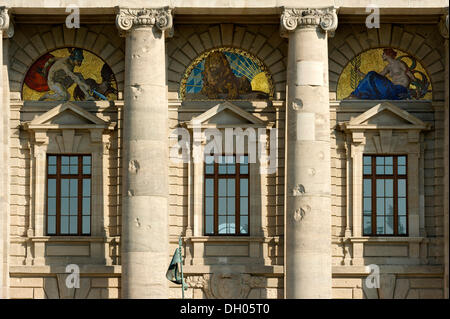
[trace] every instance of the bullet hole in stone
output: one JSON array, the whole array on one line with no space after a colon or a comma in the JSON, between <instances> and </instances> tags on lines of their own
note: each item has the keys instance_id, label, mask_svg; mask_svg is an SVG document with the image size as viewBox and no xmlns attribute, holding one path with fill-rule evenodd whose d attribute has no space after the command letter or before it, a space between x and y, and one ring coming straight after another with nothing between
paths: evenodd
<instances>
[{"instance_id":1,"label":"bullet hole in stone","mask_svg":"<svg viewBox=\"0 0 450 319\"><path fill-rule=\"evenodd\" d=\"M129 197L133 197L134 195L134 190L130 190L132 189L128 190L128 195Z\"/></svg>"},{"instance_id":2,"label":"bullet hole in stone","mask_svg":"<svg viewBox=\"0 0 450 319\"><path fill-rule=\"evenodd\" d=\"M129 169L128 167L129 172L136 174L137 174L138 170L139 172L140 167L139 162L137 160L133 160L129 162Z\"/></svg>"},{"instance_id":3,"label":"bullet hole in stone","mask_svg":"<svg viewBox=\"0 0 450 319\"><path fill-rule=\"evenodd\" d=\"M296 111L297 111L303 108L303 103L301 99L296 98L296 99L293 100L292 104L292 108Z\"/></svg>"},{"instance_id":4,"label":"bullet hole in stone","mask_svg":"<svg viewBox=\"0 0 450 319\"><path fill-rule=\"evenodd\" d=\"M308 171L308 175L310 176L314 176L316 174L316 170L313 168L309 168Z\"/></svg>"},{"instance_id":5,"label":"bullet hole in stone","mask_svg":"<svg viewBox=\"0 0 450 319\"><path fill-rule=\"evenodd\" d=\"M293 196L300 196L305 193L305 189L303 185L302 184L298 184L298 186L297 184L293 190Z\"/></svg>"},{"instance_id":6,"label":"bullet hole in stone","mask_svg":"<svg viewBox=\"0 0 450 319\"><path fill-rule=\"evenodd\" d=\"M319 159L323 160L324 158L325 157L323 152L319 152L318 155Z\"/></svg>"},{"instance_id":7,"label":"bullet hole in stone","mask_svg":"<svg viewBox=\"0 0 450 319\"><path fill-rule=\"evenodd\" d=\"M140 228L141 224L139 220L139 218L135 218L135 223L138 228L139 226Z\"/></svg>"}]
</instances>

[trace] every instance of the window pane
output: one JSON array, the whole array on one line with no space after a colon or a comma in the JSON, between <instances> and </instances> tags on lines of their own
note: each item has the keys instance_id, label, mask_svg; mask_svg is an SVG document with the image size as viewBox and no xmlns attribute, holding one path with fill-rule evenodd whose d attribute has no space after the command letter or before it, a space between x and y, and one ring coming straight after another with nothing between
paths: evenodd
<instances>
[{"instance_id":1,"label":"window pane","mask_svg":"<svg viewBox=\"0 0 450 319\"><path fill-rule=\"evenodd\" d=\"M69 213L69 198L61 198L61 214L64 215L68 215Z\"/></svg>"},{"instance_id":2,"label":"window pane","mask_svg":"<svg viewBox=\"0 0 450 319\"><path fill-rule=\"evenodd\" d=\"M376 221L377 223L377 234L383 234L385 233L384 222L384 217L377 217Z\"/></svg>"},{"instance_id":3,"label":"window pane","mask_svg":"<svg viewBox=\"0 0 450 319\"><path fill-rule=\"evenodd\" d=\"M226 190L227 192L226 185L226 179L219 179L218 182L219 186L218 184L219 190L218 195L221 197L223 197L227 195Z\"/></svg>"},{"instance_id":4,"label":"window pane","mask_svg":"<svg viewBox=\"0 0 450 319\"><path fill-rule=\"evenodd\" d=\"M392 216L387 216L386 219L386 224L385 233L388 235L393 235L394 233L394 217Z\"/></svg>"},{"instance_id":5,"label":"window pane","mask_svg":"<svg viewBox=\"0 0 450 319\"><path fill-rule=\"evenodd\" d=\"M78 166L71 165L70 168L70 174L78 174Z\"/></svg>"},{"instance_id":6,"label":"window pane","mask_svg":"<svg viewBox=\"0 0 450 319\"><path fill-rule=\"evenodd\" d=\"M62 156L61 159L61 164L64 165L69 165L69 157L67 156Z\"/></svg>"},{"instance_id":7,"label":"window pane","mask_svg":"<svg viewBox=\"0 0 450 319\"><path fill-rule=\"evenodd\" d=\"M78 199L76 198L70 198L70 215L77 215L78 213Z\"/></svg>"},{"instance_id":8,"label":"window pane","mask_svg":"<svg viewBox=\"0 0 450 319\"><path fill-rule=\"evenodd\" d=\"M398 221L398 233L401 235L403 235L407 233L407 229L406 216L399 216Z\"/></svg>"},{"instance_id":9,"label":"window pane","mask_svg":"<svg viewBox=\"0 0 450 319\"><path fill-rule=\"evenodd\" d=\"M56 216L48 216L48 220L47 231L48 234L56 234Z\"/></svg>"},{"instance_id":10,"label":"window pane","mask_svg":"<svg viewBox=\"0 0 450 319\"><path fill-rule=\"evenodd\" d=\"M56 196L56 179L48 179L48 188L47 192L48 196L52 197Z\"/></svg>"},{"instance_id":11,"label":"window pane","mask_svg":"<svg viewBox=\"0 0 450 319\"><path fill-rule=\"evenodd\" d=\"M241 214L240 219L240 233L243 234L248 234L248 216L242 216Z\"/></svg>"},{"instance_id":12,"label":"window pane","mask_svg":"<svg viewBox=\"0 0 450 319\"><path fill-rule=\"evenodd\" d=\"M386 198L385 201L385 214L388 215L393 215L394 213L394 199L392 198Z\"/></svg>"},{"instance_id":13,"label":"window pane","mask_svg":"<svg viewBox=\"0 0 450 319\"><path fill-rule=\"evenodd\" d=\"M67 165L62 165L61 168L61 174L69 174L69 166Z\"/></svg>"},{"instance_id":14,"label":"window pane","mask_svg":"<svg viewBox=\"0 0 450 319\"><path fill-rule=\"evenodd\" d=\"M56 215L56 198L48 198L47 209L48 215Z\"/></svg>"},{"instance_id":15,"label":"window pane","mask_svg":"<svg viewBox=\"0 0 450 319\"><path fill-rule=\"evenodd\" d=\"M235 215L235 199L234 197L232 198L228 198L227 214L230 215Z\"/></svg>"},{"instance_id":16,"label":"window pane","mask_svg":"<svg viewBox=\"0 0 450 319\"><path fill-rule=\"evenodd\" d=\"M376 206L377 211L377 215L384 215L385 211L384 206L384 198L377 198L377 203L376 201L377 208Z\"/></svg>"},{"instance_id":17,"label":"window pane","mask_svg":"<svg viewBox=\"0 0 450 319\"><path fill-rule=\"evenodd\" d=\"M240 174L248 174L248 165L240 165Z\"/></svg>"},{"instance_id":18,"label":"window pane","mask_svg":"<svg viewBox=\"0 0 450 319\"><path fill-rule=\"evenodd\" d=\"M398 198L398 215L406 215L406 198Z\"/></svg>"},{"instance_id":19,"label":"window pane","mask_svg":"<svg viewBox=\"0 0 450 319\"><path fill-rule=\"evenodd\" d=\"M379 197L384 197L384 180L380 179L379 179L377 180L376 181L376 196Z\"/></svg>"},{"instance_id":20,"label":"window pane","mask_svg":"<svg viewBox=\"0 0 450 319\"><path fill-rule=\"evenodd\" d=\"M60 226L61 234L68 234L69 232L69 216L61 216L61 224Z\"/></svg>"},{"instance_id":21,"label":"window pane","mask_svg":"<svg viewBox=\"0 0 450 319\"><path fill-rule=\"evenodd\" d=\"M363 165L371 166L371 157L369 156L364 156L363 159Z\"/></svg>"},{"instance_id":22,"label":"window pane","mask_svg":"<svg viewBox=\"0 0 450 319\"><path fill-rule=\"evenodd\" d=\"M364 216L363 219L363 221L364 235L371 235L371 228L372 230L371 221L371 216Z\"/></svg>"},{"instance_id":23,"label":"window pane","mask_svg":"<svg viewBox=\"0 0 450 319\"><path fill-rule=\"evenodd\" d=\"M69 196L69 184L70 180L68 179L61 179L61 196L65 197Z\"/></svg>"},{"instance_id":24,"label":"window pane","mask_svg":"<svg viewBox=\"0 0 450 319\"><path fill-rule=\"evenodd\" d=\"M385 174L388 175L392 175L393 173L393 166L385 166Z\"/></svg>"},{"instance_id":25,"label":"window pane","mask_svg":"<svg viewBox=\"0 0 450 319\"><path fill-rule=\"evenodd\" d=\"M227 165L227 173L230 174L235 174L235 166L234 164L232 165Z\"/></svg>"},{"instance_id":26,"label":"window pane","mask_svg":"<svg viewBox=\"0 0 450 319\"><path fill-rule=\"evenodd\" d=\"M392 156L388 156L384 158L385 162L385 166L386 165L392 166L393 164L393 158Z\"/></svg>"},{"instance_id":27,"label":"window pane","mask_svg":"<svg viewBox=\"0 0 450 319\"><path fill-rule=\"evenodd\" d=\"M213 234L214 230L214 216L206 216L205 223L205 233L208 234Z\"/></svg>"},{"instance_id":28,"label":"window pane","mask_svg":"<svg viewBox=\"0 0 450 319\"><path fill-rule=\"evenodd\" d=\"M49 166L48 169L48 174L56 174L56 166Z\"/></svg>"},{"instance_id":29,"label":"window pane","mask_svg":"<svg viewBox=\"0 0 450 319\"><path fill-rule=\"evenodd\" d=\"M77 216L70 216L70 234L77 234Z\"/></svg>"},{"instance_id":30,"label":"window pane","mask_svg":"<svg viewBox=\"0 0 450 319\"><path fill-rule=\"evenodd\" d=\"M240 214L245 215L243 214L248 215L248 197L241 197L240 200Z\"/></svg>"},{"instance_id":31,"label":"window pane","mask_svg":"<svg viewBox=\"0 0 450 319\"><path fill-rule=\"evenodd\" d=\"M82 195L85 197L90 197L91 195L91 188L90 179L83 179L83 186L82 184L83 190Z\"/></svg>"},{"instance_id":32,"label":"window pane","mask_svg":"<svg viewBox=\"0 0 450 319\"><path fill-rule=\"evenodd\" d=\"M214 162L214 156L208 155L206 156L205 157L205 164L213 164Z\"/></svg>"},{"instance_id":33,"label":"window pane","mask_svg":"<svg viewBox=\"0 0 450 319\"><path fill-rule=\"evenodd\" d=\"M406 156L399 156L398 159L398 165L406 165Z\"/></svg>"},{"instance_id":34,"label":"window pane","mask_svg":"<svg viewBox=\"0 0 450 319\"><path fill-rule=\"evenodd\" d=\"M364 170L363 174L367 174L368 175L372 174L372 167L370 166L364 166Z\"/></svg>"},{"instance_id":35,"label":"window pane","mask_svg":"<svg viewBox=\"0 0 450 319\"><path fill-rule=\"evenodd\" d=\"M384 166L385 162L385 158L381 156L377 156L376 159L376 166Z\"/></svg>"},{"instance_id":36,"label":"window pane","mask_svg":"<svg viewBox=\"0 0 450 319\"><path fill-rule=\"evenodd\" d=\"M214 213L214 198L212 197L207 197L205 200L205 214L208 215L213 215Z\"/></svg>"},{"instance_id":37,"label":"window pane","mask_svg":"<svg viewBox=\"0 0 450 319\"><path fill-rule=\"evenodd\" d=\"M248 196L248 179L240 179L240 196Z\"/></svg>"},{"instance_id":38,"label":"window pane","mask_svg":"<svg viewBox=\"0 0 450 319\"><path fill-rule=\"evenodd\" d=\"M83 216L82 219L82 233L85 234L90 234L90 216Z\"/></svg>"},{"instance_id":39,"label":"window pane","mask_svg":"<svg viewBox=\"0 0 450 319\"><path fill-rule=\"evenodd\" d=\"M77 197L78 195L78 180L76 179L71 179L70 182L70 196L73 197Z\"/></svg>"},{"instance_id":40,"label":"window pane","mask_svg":"<svg viewBox=\"0 0 450 319\"><path fill-rule=\"evenodd\" d=\"M227 182L228 187L227 192L227 196L235 196L235 179L228 179Z\"/></svg>"},{"instance_id":41,"label":"window pane","mask_svg":"<svg viewBox=\"0 0 450 319\"><path fill-rule=\"evenodd\" d=\"M235 216L229 216L228 215L227 220L228 233L233 234L235 234Z\"/></svg>"},{"instance_id":42,"label":"window pane","mask_svg":"<svg viewBox=\"0 0 450 319\"><path fill-rule=\"evenodd\" d=\"M205 196L214 196L214 180L212 179L206 179L205 182Z\"/></svg>"},{"instance_id":43,"label":"window pane","mask_svg":"<svg viewBox=\"0 0 450 319\"><path fill-rule=\"evenodd\" d=\"M218 231L219 234L226 234L227 232L226 216L219 216L219 220Z\"/></svg>"},{"instance_id":44,"label":"window pane","mask_svg":"<svg viewBox=\"0 0 450 319\"><path fill-rule=\"evenodd\" d=\"M86 174L87 175L91 174L91 166L88 166L84 165L83 168L83 174Z\"/></svg>"},{"instance_id":45,"label":"window pane","mask_svg":"<svg viewBox=\"0 0 450 319\"><path fill-rule=\"evenodd\" d=\"M384 196L388 197L392 197L394 196L393 187L393 180L391 179L386 179L385 182L385 194Z\"/></svg>"},{"instance_id":46,"label":"window pane","mask_svg":"<svg viewBox=\"0 0 450 319\"><path fill-rule=\"evenodd\" d=\"M406 175L406 166L398 166L398 174L401 175Z\"/></svg>"},{"instance_id":47,"label":"window pane","mask_svg":"<svg viewBox=\"0 0 450 319\"><path fill-rule=\"evenodd\" d=\"M78 166L78 157L76 156L71 156L70 159L70 165Z\"/></svg>"},{"instance_id":48,"label":"window pane","mask_svg":"<svg viewBox=\"0 0 450 319\"><path fill-rule=\"evenodd\" d=\"M48 156L48 165L56 165L57 163L57 157L55 156Z\"/></svg>"},{"instance_id":49,"label":"window pane","mask_svg":"<svg viewBox=\"0 0 450 319\"><path fill-rule=\"evenodd\" d=\"M219 164L219 174L226 174L226 165L222 164Z\"/></svg>"},{"instance_id":50,"label":"window pane","mask_svg":"<svg viewBox=\"0 0 450 319\"><path fill-rule=\"evenodd\" d=\"M226 215L226 198L219 198L218 201L219 205L218 214L221 215Z\"/></svg>"},{"instance_id":51,"label":"window pane","mask_svg":"<svg viewBox=\"0 0 450 319\"><path fill-rule=\"evenodd\" d=\"M385 174L384 167L385 166L376 166L376 174L380 175L384 175Z\"/></svg>"},{"instance_id":52,"label":"window pane","mask_svg":"<svg viewBox=\"0 0 450 319\"><path fill-rule=\"evenodd\" d=\"M406 197L406 180L401 179L399 180L398 181L398 196L401 197Z\"/></svg>"},{"instance_id":53,"label":"window pane","mask_svg":"<svg viewBox=\"0 0 450 319\"><path fill-rule=\"evenodd\" d=\"M206 165L205 172L207 174L214 174L214 166L212 165Z\"/></svg>"},{"instance_id":54,"label":"window pane","mask_svg":"<svg viewBox=\"0 0 450 319\"><path fill-rule=\"evenodd\" d=\"M84 199L83 197L82 204L82 214L85 215L90 215L90 199L89 197L85 197Z\"/></svg>"},{"instance_id":55,"label":"window pane","mask_svg":"<svg viewBox=\"0 0 450 319\"><path fill-rule=\"evenodd\" d=\"M372 210L372 202L371 198L364 198L364 209L363 207L364 212L371 212Z\"/></svg>"},{"instance_id":56,"label":"window pane","mask_svg":"<svg viewBox=\"0 0 450 319\"><path fill-rule=\"evenodd\" d=\"M85 165L89 165L90 167L91 161L91 156L83 156L82 164Z\"/></svg>"},{"instance_id":57,"label":"window pane","mask_svg":"<svg viewBox=\"0 0 450 319\"><path fill-rule=\"evenodd\" d=\"M364 183L363 192L365 197L370 197L372 196L371 181L370 179L364 179Z\"/></svg>"}]
</instances>

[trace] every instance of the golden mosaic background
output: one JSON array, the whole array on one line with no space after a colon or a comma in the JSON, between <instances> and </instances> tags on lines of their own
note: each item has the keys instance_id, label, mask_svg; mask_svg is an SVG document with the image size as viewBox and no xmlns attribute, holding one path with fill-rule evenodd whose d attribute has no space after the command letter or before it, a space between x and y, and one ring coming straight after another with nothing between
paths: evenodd
<instances>
[{"instance_id":1,"label":"golden mosaic background","mask_svg":"<svg viewBox=\"0 0 450 319\"><path fill-rule=\"evenodd\" d=\"M384 69L387 63L383 61L382 56L384 48L379 48L366 51L360 54L361 60L361 64L360 68L361 72L366 74L371 71L380 72ZM344 69L340 76L338 81L337 94L337 99L342 100L346 98L356 89L351 87L351 79L352 59L347 65ZM426 75L430 84L429 89L431 91L432 89L431 81L427 73L419 61L416 60L417 64L415 70L422 72ZM421 100L432 100L432 93L433 92L428 92ZM397 53L397 57L409 54L399 50L394 49ZM410 67L411 63L410 59L403 59ZM415 88L412 84L410 88ZM415 74L415 76L420 76L419 74ZM390 76L386 77L391 80ZM353 58L356 59L357 57Z\"/></svg>"}]
</instances>

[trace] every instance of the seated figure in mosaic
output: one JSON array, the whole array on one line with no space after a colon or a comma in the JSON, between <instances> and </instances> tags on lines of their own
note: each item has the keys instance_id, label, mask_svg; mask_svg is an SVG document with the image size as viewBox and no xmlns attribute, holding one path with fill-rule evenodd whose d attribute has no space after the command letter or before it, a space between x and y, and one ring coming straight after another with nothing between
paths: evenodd
<instances>
[{"instance_id":1,"label":"seated figure in mosaic","mask_svg":"<svg viewBox=\"0 0 450 319\"><path fill-rule=\"evenodd\" d=\"M392 48L387 48L383 50L382 59L389 64L379 73L372 71L366 74L365 74L358 70L363 77L356 88L347 99L387 100L396 100L411 99L409 87L412 81L415 81L416 79L407 64L401 60L396 59L397 54ZM386 77L388 74L392 80L390 80Z\"/></svg>"}]
</instances>

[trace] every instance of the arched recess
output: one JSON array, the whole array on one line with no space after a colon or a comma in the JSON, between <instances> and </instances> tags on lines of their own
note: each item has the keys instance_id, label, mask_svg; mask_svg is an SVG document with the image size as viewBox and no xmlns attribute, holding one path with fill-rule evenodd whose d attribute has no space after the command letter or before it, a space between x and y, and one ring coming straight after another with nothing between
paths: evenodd
<instances>
[{"instance_id":1,"label":"arched recess","mask_svg":"<svg viewBox=\"0 0 450 319\"><path fill-rule=\"evenodd\" d=\"M167 40L168 72L168 89L172 96L178 96L182 79L185 72L193 60L199 56L204 52L213 48L228 47L232 47L245 50L255 56L264 63L268 71L272 76L274 87L274 99L284 99L286 88L287 40L279 36L279 25L252 25L220 24L218 25L183 25L175 26L174 37Z\"/></svg>"},{"instance_id":2,"label":"arched recess","mask_svg":"<svg viewBox=\"0 0 450 319\"><path fill-rule=\"evenodd\" d=\"M438 101L444 100L445 96L445 51L440 33L438 32L437 25L413 25L381 24L379 29L374 28L369 29L364 25L358 25L343 25L337 31L335 37L329 40L329 80L330 92L336 93L338 84L339 77L346 65L354 58L361 53L370 49L385 47L391 47L407 53L417 58L430 77L433 90L433 100Z\"/></svg>"},{"instance_id":3,"label":"arched recess","mask_svg":"<svg viewBox=\"0 0 450 319\"><path fill-rule=\"evenodd\" d=\"M75 47L87 50L95 54L111 67L116 79L119 92L123 92L125 58L124 53L124 43L122 38L120 38L115 25L88 25L77 28L68 29L61 25L41 25L37 26L17 25L9 49L9 79L11 92L21 92L24 79L28 70L36 60L44 54L60 48L69 47Z\"/></svg>"}]
</instances>

